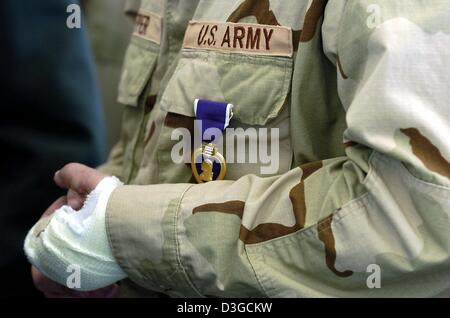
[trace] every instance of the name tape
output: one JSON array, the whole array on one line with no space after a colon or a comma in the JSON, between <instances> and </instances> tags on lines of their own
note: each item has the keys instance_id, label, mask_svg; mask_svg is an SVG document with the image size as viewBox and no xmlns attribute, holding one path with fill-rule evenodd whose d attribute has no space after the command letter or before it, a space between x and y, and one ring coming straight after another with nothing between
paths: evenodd
<instances>
[{"instance_id":1,"label":"name tape","mask_svg":"<svg viewBox=\"0 0 450 318\"><path fill-rule=\"evenodd\" d=\"M271 56L280 56L291 57L293 53L292 35L292 31L289 27L265 25L246 23L224 23L208 22L190 21L186 31L183 43L183 48L215 50L236 53L247 53Z\"/></svg>"},{"instance_id":2,"label":"name tape","mask_svg":"<svg viewBox=\"0 0 450 318\"><path fill-rule=\"evenodd\" d=\"M156 43L160 44L161 40L162 18L159 16L149 11L144 9L140 9L137 15L133 34L137 36Z\"/></svg>"}]
</instances>

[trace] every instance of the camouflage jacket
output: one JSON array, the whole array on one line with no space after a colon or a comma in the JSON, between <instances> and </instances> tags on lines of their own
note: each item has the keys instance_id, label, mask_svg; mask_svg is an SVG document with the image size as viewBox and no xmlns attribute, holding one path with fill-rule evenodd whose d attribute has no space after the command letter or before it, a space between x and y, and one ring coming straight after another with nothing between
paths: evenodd
<instances>
[{"instance_id":1,"label":"camouflage jacket","mask_svg":"<svg viewBox=\"0 0 450 318\"><path fill-rule=\"evenodd\" d=\"M362 297L383 296L435 296L450 287L450 97L450 5L449 1L319 0L143 0L136 22L136 28L125 58L118 99L125 107L121 140L112 151L108 162L99 169L119 177L128 184L113 191L107 209L107 229L114 256L135 286L176 296ZM279 128L279 169L262 175L263 162L229 164L226 180L195 184L189 165L172 161L171 152L177 141L170 137L177 128L193 131L195 97L235 104L231 127ZM261 137L246 135L247 140Z\"/></svg>"}]
</instances>

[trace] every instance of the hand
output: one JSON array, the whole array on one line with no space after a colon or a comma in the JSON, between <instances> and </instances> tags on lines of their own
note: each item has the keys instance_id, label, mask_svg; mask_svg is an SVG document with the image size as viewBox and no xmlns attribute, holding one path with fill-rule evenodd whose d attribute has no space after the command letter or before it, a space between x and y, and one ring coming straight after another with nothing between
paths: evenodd
<instances>
[{"instance_id":1,"label":"hand","mask_svg":"<svg viewBox=\"0 0 450 318\"><path fill-rule=\"evenodd\" d=\"M77 210L81 208L85 200L87 194L89 194L106 175L96 170L81 164L75 163L69 163L60 170L55 173L54 180L57 185L62 188L68 190L67 197L67 204L75 210Z\"/></svg>"},{"instance_id":2,"label":"hand","mask_svg":"<svg viewBox=\"0 0 450 318\"><path fill-rule=\"evenodd\" d=\"M32 266L31 271L32 279L35 287L43 293L45 297L50 298L115 298L119 296L120 290L119 285L115 284L96 290L92 291L79 291L70 289L53 281L42 274L36 267Z\"/></svg>"},{"instance_id":3,"label":"hand","mask_svg":"<svg viewBox=\"0 0 450 318\"><path fill-rule=\"evenodd\" d=\"M85 195L92 191L104 176L95 170L80 164L68 164L60 172L55 174L55 181L59 186L69 189L68 197L64 196L58 199L43 213L42 217L52 215L55 210L68 203L70 194L70 199L74 205L81 207L84 201ZM111 298L118 297L120 290L119 285L115 284L93 291L85 292L70 289L53 281L45 276L36 268L32 265L31 270L32 279L36 288L42 292L49 298L59 298L63 297L72 298Z\"/></svg>"}]
</instances>

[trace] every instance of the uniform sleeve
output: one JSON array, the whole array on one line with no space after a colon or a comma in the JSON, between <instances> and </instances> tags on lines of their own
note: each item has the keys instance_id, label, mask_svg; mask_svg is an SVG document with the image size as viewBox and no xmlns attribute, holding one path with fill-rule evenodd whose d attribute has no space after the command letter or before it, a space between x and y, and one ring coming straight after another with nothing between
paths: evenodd
<instances>
[{"instance_id":1,"label":"uniform sleeve","mask_svg":"<svg viewBox=\"0 0 450 318\"><path fill-rule=\"evenodd\" d=\"M119 187L113 192L107 206L106 224L112 250L118 262L131 279L140 286L174 295L195 296L348 297L433 296L450 287L450 109L447 104L450 99L450 32L448 20L450 5L445 1L436 1L432 7L419 0L407 5L381 1L331 1L326 9L322 31L324 52L337 67L339 96L346 111L347 128L344 137L347 156L302 165L280 176L265 178L247 175L235 181L218 181L201 185L179 184Z\"/></svg>"}]
</instances>

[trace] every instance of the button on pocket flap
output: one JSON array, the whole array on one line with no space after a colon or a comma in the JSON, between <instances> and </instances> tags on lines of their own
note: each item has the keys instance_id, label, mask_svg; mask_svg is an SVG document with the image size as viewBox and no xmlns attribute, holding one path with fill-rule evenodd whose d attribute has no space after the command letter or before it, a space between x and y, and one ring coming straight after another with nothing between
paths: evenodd
<instances>
[{"instance_id":1,"label":"button on pocket flap","mask_svg":"<svg viewBox=\"0 0 450 318\"><path fill-rule=\"evenodd\" d=\"M158 45L134 34L126 53L119 85L118 101L126 105L137 106L138 99L149 79L155 67L158 56L159 49L159 45Z\"/></svg>"},{"instance_id":2,"label":"button on pocket flap","mask_svg":"<svg viewBox=\"0 0 450 318\"><path fill-rule=\"evenodd\" d=\"M289 91L292 72L292 58L231 53L193 49L183 49L182 54L175 71L166 88L161 99L161 106L165 111L194 117L193 103L196 98L232 103L234 107L233 111L235 119L244 123L254 125L263 125L271 119L277 116L283 106Z\"/></svg>"}]
</instances>

